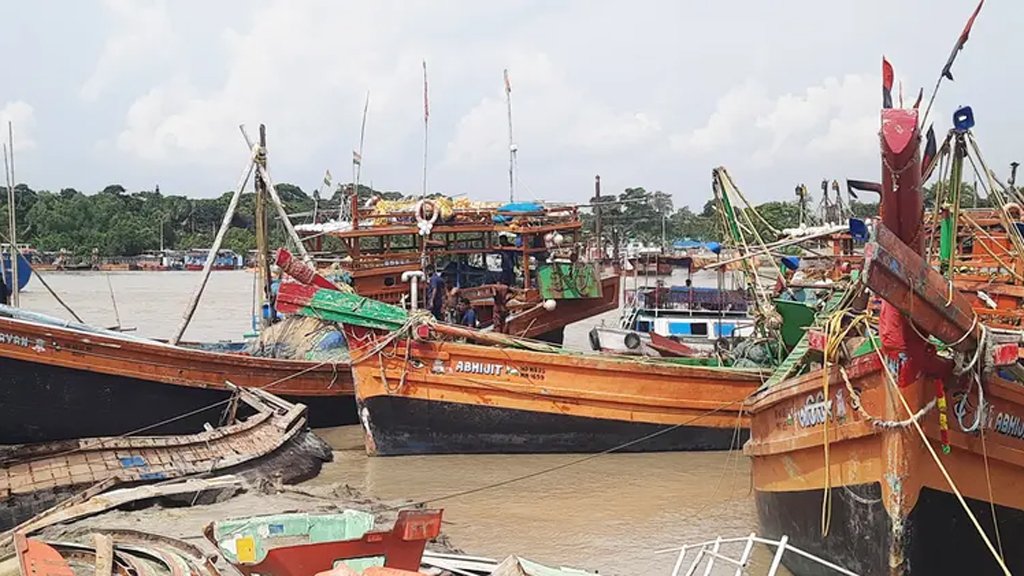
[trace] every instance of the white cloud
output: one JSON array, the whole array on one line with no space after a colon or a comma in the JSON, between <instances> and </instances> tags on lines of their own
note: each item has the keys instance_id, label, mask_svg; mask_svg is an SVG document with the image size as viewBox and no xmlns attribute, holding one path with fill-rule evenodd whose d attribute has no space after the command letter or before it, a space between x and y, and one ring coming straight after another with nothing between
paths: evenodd
<instances>
[{"instance_id":1,"label":"white cloud","mask_svg":"<svg viewBox=\"0 0 1024 576\"><path fill-rule=\"evenodd\" d=\"M764 87L750 79L742 84L731 89L717 100L714 111L703 126L687 133L674 135L671 139L673 149L684 154L706 154L733 145L747 129L752 119L768 108L771 102L767 99Z\"/></svg>"},{"instance_id":2,"label":"white cloud","mask_svg":"<svg viewBox=\"0 0 1024 576\"><path fill-rule=\"evenodd\" d=\"M512 54L510 69L516 144L533 156L571 153L594 154L608 154L643 145L660 134L662 127L656 116L650 112L617 110L602 101L600 95L589 93L571 82L564 70L554 64L546 53ZM500 87L495 82L495 94L484 98L458 120L454 136L448 144L445 161L451 166L467 166L506 157L508 150L507 125L507 105Z\"/></svg>"},{"instance_id":3,"label":"white cloud","mask_svg":"<svg viewBox=\"0 0 1024 576\"><path fill-rule=\"evenodd\" d=\"M14 140L14 148L15 152L35 149L36 145L34 138L36 123L34 108L29 104L20 100L6 103L0 110L0 128L1 140L6 143L8 139L8 121L12 125Z\"/></svg>"},{"instance_id":4,"label":"white cloud","mask_svg":"<svg viewBox=\"0 0 1024 576\"><path fill-rule=\"evenodd\" d=\"M93 101L103 94L121 75L153 66L155 62L164 61L172 55L177 41L163 0L104 0L105 7L114 21L116 32L108 36L92 73L80 88L80 94L85 100Z\"/></svg>"},{"instance_id":5,"label":"white cloud","mask_svg":"<svg viewBox=\"0 0 1024 576\"><path fill-rule=\"evenodd\" d=\"M880 90L877 77L865 74L848 74L841 78L830 77L799 92L770 97L762 85L750 80L732 88L718 100L715 110L701 128L672 137L673 148L679 153L708 155L729 149L738 150L757 167L767 167L781 161L830 158L837 161L843 154L863 157L874 153L877 146L880 98Z\"/></svg>"}]
</instances>

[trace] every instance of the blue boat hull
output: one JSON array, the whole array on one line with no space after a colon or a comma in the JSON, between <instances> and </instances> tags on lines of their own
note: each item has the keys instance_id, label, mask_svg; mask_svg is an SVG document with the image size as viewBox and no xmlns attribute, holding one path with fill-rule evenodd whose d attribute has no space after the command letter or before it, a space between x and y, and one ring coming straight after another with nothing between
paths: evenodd
<instances>
[{"instance_id":1,"label":"blue boat hull","mask_svg":"<svg viewBox=\"0 0 1024 576\"><path fill-rule=\"evenodd\" d=\"M18 254L18 290L24 290L31 278L32 272L31 265L24 255ZM6 253L3 256L3 278L9 295L13 290L11 281L12 275L12 264L10 254Z\"/></svg>"}]
</instances>

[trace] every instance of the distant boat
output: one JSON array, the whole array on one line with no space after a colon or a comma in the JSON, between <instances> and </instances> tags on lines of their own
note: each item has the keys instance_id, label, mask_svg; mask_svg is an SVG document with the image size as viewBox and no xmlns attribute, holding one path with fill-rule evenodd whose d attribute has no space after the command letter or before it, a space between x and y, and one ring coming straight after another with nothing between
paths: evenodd
<instances>
[{"instance_id":1,"label":"distant boat","mask_svg":"<svg viewBox=\"0 0 1024 576\"><path fill-rule=\"evenodd\" d=\"M217 254L212 265L212 270L236 270L243 267L243 257L231 250L221 249ZM207 250L191 250L185 255L184 266L185 270L192 271L198 271L203 270L208 254Z\"/></svg>"},{"instance_id":2,"label":"distant boat","mask_svg":"<svg viewBox=\"0 0 1024 576\"><path fill-rule=\"evenodd\" d=\"M31 278L32 272L31 264L24 254L19 252L18 257L18 287L19 291L24 290ZM10 254L6 251L3 255L3 280L9 295L12 291L12 264Z\"/></svg>"}]
</instances>

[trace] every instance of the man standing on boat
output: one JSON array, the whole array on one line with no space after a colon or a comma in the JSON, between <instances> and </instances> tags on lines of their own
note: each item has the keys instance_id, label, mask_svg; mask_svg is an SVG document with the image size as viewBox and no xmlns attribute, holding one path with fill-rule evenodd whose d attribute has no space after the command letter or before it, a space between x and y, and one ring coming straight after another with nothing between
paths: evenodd
<instances>
[{"instance_id":1,"label":"man standing on boat","mask_svg":"<svg viewBox=\"0 0 1024 576\"><path fill-rule=\"evenodd\" d=\"M427 300L429 309L436 320L443 321L443 315L446 291L444 278L439 270L435 267L430 277L427 292Z\"/></svg>"}]
</instances>

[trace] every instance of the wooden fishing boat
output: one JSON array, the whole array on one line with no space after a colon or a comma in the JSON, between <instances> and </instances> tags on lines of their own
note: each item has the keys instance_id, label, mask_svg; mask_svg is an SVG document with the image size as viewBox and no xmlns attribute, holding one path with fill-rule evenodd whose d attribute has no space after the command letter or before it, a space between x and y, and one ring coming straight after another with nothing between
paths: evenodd
<instances>
[{"instance_id":1,"label":"wooden fishing boat","mask_svg":"<svg viewBox=\"0 0 1024 576\"><path fill-rule=\"evenodd\" d=\"M932 268L923 253L921 174L917 110L884 109L882 115L883 184L880 225L865 252L865 285L884 300L879 321L879 338L833 340L828 331L810 331L779 370L750 400L751 438L744 450L752 457L755 495L760 523L769 536L787 534L793 543L865 576L931 574L1006 574L1024 572L1024 551L1014 545L1024 534L1024 499L1017 488L1024 480L1024 396L1018 363L1020 332L1002 332L985 326L971 299L951 288L951 281ZM799 576L832 573L796 558L783 561ZM828 327L850 328L849 310L837 305L830 313ZM852 291L844 301L863 312L865 297ZM952 420L947 404L955 404Z\"/></svg>"},{"instance_id":2,"label":"wooden fishing boat","mask_svg":"<svg viewBox=\"0 0 1024 576\"><path fill-rule=\"evenodd\" d=\"M182 434L201 427L205 421L217 421L231 392L228 382L247 388L264 388L291 401L302 402L309 407L311 425L320 426L354 422L352 375L347 364L268 358L191 349L82 325L8 307L0 307L0 444L43 442L93 436L114 436L141 429L151 434Z\"/></svg>"},{"instance_id":3,"label":"wooden fishing boat","mask_svg":"<svg viewBox=\"0 0 1024 576\"><path fill-rule=\"evenodd\" d=\"M564 326L618 308L621 283L616 269L601 262L584 263L580 257L583 222L575 205L472 203L462 199L436 198L394 201L376 200L362 207L354 196L348 209L352 221L332 221L295 226L315 257L321 272L341 276L361 295L390 304L409 303L415 298L420 308L426 308L425 273L436 268L443 276L446 291L457 297L470 297L483 328L491 325L495 315L494 289L503 285L515 293L504 307L509 315L501 330L507 333L561 344ZM336 253L324 252L324 239L329 237L343 247Z\"/></svg>"},{"instance_id":4,"label":"wooden fishing boat","mask_svg":"<svg viewBox=\"0 0 1024 576\"><path fill-rule=\"evenodd\" d=\"M14 446L0 451L0 530L8 529L90 486L108 484L125 487L148 482L160 482L198 474L227 473L265 478L277 474L286 482L300 481L317 475L322 461L330 459L330 449L308 431L305 405L288 403L267 392L239 388L224 412L227 417L224 426L197 427L188 435L88 438ZM249 412L249 417L236 419L234 415Z\"/></svg>"},{"instance_id":5,"label":"wooden fishing boat","mask_svg":"<svg viewBox=\"0 0 1024 576\"><path fill-rule=\"evenodd\" d=\"M597 452L620 447L624 451L711 450L727 449L746 436L747 420L741 409L743 399L761 383L761 372L712 366L715 361L678 363L571 354L516 345L513 340L496 340L487 345L451 341L454 336L480 341L488 338L473 331L440 324L420 325L426 339L399 339L377 346L381 340L370 338L364 348L353 350L357 402L366 437L367 452L374 455L488 453ZM357 336L349 341L360 341L357 327L345 327Z\"/></svg>"}]
</instances>

